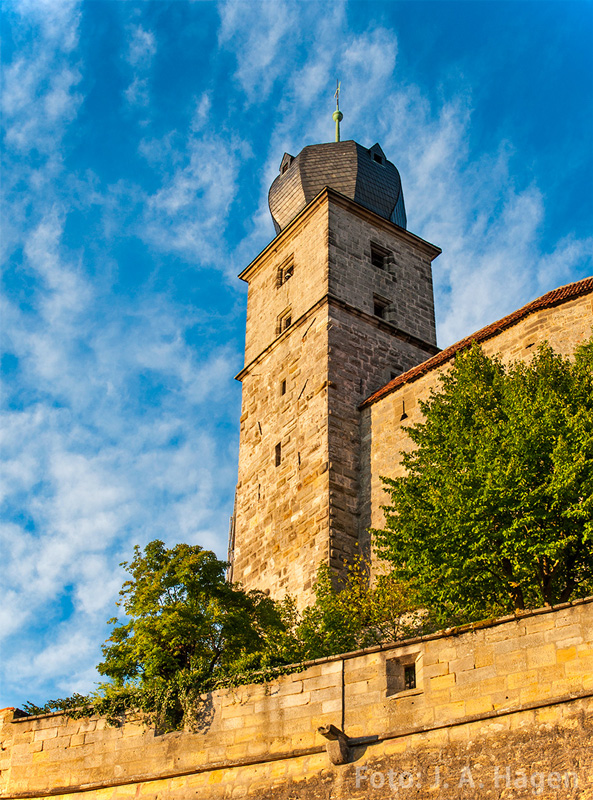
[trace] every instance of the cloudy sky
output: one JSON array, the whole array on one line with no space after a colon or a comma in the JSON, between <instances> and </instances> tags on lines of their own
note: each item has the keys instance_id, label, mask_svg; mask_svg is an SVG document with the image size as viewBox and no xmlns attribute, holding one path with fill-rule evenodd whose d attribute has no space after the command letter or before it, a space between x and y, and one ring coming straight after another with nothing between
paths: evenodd
<instances>
[{"instance_id":1,"label":"cloudy sky","mask_svg":"<svg viewBox=\"0 0 593 800\"><path fill-rule=\"evenodd\" d=\"M3 349L2 586L0 618L3 675L0 708L92 689L98 678L94 670L124 575L118 564L153 538L198 543L224 557L236 472L240 386L233 378L241 367L246 293L236 275L274 236L265 198L285 150L296 155L304 145L331 140L335 77L342 79L343 135L370 147L377 140L401 172L410 230L442 247L435 274L439 344L445 346L550 289L592 273L593 165L593 4L589 1L370 2L262 0L219 2L8 0L3 5Z\"/></svg>"}]
</instances>

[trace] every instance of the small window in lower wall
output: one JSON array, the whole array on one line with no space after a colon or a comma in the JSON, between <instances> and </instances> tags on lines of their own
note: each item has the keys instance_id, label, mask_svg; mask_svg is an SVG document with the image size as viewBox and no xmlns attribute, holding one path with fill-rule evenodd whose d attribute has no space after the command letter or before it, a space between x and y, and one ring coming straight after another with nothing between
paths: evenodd
<instances>
[{"instance_id":1,"label":"small window in lower wall","mask_svg":"<svg viewBox=\"0 0 593 800\"><path fill-rule=\"evenodd\" d=\"M386 696L392 696L410 693L417 693L421 691L421 677L422 661L420 653L413 652L386 659Z\"/></svg>"},{"instance_id":2,"label":"small window in lower wall","mask_svg":"<svg viewBox=\"0 0 593 800\"><path fill-rule=\"evenodd\" d=\"M279 335L289 328L292 323L292 313L290 307L282 312L277 318L276 330L276 334Z\"/></svg>"},{"instance_id":3,"label":"small window in lower wall","mask_svg":"<svg viewBox=\"0 0 593 800\"><path fill-rule=\"evenodd\" d=\"M281 443L278 443L275 447L275 465L276 467L280 466L282 458L281 449Z\"/></svg>"}]
</instances>

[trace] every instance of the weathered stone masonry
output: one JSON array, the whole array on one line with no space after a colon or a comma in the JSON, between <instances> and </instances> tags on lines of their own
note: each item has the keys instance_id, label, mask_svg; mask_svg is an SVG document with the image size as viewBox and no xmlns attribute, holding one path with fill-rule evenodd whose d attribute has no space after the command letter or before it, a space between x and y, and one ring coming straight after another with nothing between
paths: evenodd
<instances>
[{"instance_id":1,"label":"weathered stone masonry","mask_svg":"<svg viewBox=\"0 0 593 800\"><path fill-rule=\"evenodd\" d=\"M57 797L96 800L175 800L255 797L259 800L328 800L335 798L425 798L481 800L538 796L530 783L525 790L516 789L523 776L545 776L541 797L593 799L593 598L466 628L311 663L304 671L264 685L245 686L205 695L201 731L158 735L131 720L121 727L107 727L104 719L66 720L59 715L13 719L10 708L1 714L0 797L7 798ZM319 727L333 724L348 736L348 764L332 764ZM397 679L404 665L416 664L417 689L405 690ZM398 794L390 787L390 769Z\"/></svg>"},{"instance_id":2,"label":"weathered stone masonry","mask_svg":"<svg viewBox=\"0 0 593 800\"><path fill-rule=\"evenodd\" d=\"M431 263L440 250L335 192L327 188L290 223L240 276L249 283L245 367L238 376L243 385L239 468L234 525L233 578L248 587L268 590L278 598L291 593L301 606L310 602L317 567L323 560L338 572L367 540L359 525L360 440L358 404L392 377L436 353ZM386 270L371 264L371 245L382 247L393 259ZM387 302L384 318L377 317L375 306L377 296ZM288 263L293 271L288 280L282 281L282 271Z\"/></svg>"}]
</instances>

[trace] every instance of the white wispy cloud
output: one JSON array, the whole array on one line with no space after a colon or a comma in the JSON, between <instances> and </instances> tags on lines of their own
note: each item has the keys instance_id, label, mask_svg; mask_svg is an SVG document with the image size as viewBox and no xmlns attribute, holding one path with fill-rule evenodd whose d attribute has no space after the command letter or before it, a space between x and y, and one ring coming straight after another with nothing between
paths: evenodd
<instances>
[{"instance_id":1,"label":"white wispy cloud","mask_svg":"<svg viewBox=\"0 0 593 800\"><path fill-rule=\"evenodd\" d=\"M256 98L258 102L263 102L269 95L275 83L285 70L291 59L297 40L293 32L299 28L298 21L299 10L297 5L289 0L264 0L256 5L245 3L240 0L231 0L220 5L221 22L218 39L220 44L227 47L235 54L237 62L236 78L242 87L249 102ZM258 24L254 24L256 16Z\"/></svg>"},{"instance_id":2,"label":"white wispy cloud","mask_svg":"<svg viewBox=\"0 0 593 800\"><path fill-rule=\"evenodd\" d=\"M146 67L150 66L157 49L155 36L153 32L145 29L140 24L132 26L131 37L129 42L128 59L129 63L135 67Z\"/></svg>"},{"instance_id":3,"label":"white wispy cloud","mask_svg":"<svg viewBox=\"0 0 593 800\"><path fill-rule=\"evenodd\" d=\"M167 251L214 252L218 220L223 219L235 189L239 144L228 155L225 142L200 129L200 117L208 114L207 104L201 103L182 146L174 151L164 143L152 161L162 180L154 195L124 180L107 187L92 173L68 174L63 163L68 153L64 141L84 100L79 88L86 65L77 47L80 10L76 4L28 3L19 8L20 24L35 30L5 72L4 115L7 129L4 173L7 214L5 249L12 260L5 277L16 291L3 297L4 346L17 366L4 390L1 481L6 522L0 530L3 559L0 635L4 640L3 689L12 703L43 696L45 686L58 685L65 691L88 690L98 678L94 669L124 574L117 564L131 555L131 547L158 537L169 543L186 540L224 553L236 466L235 438L220 446L218 425L226 429L238 410L238 392L231 378L241 365L236 348L223 342L210 344L204 353L187 342L187 330L211 325L216 313L184 307L148 284L129 297L114 291L118 268L108 248L113 236L137 235ZM73 211L99 208L106 231L105 243L92 241L94 259L99 251L100 272L93 272L89 249L70 250L65 231ZM139 25L132 29L127 55L130 68L147 73L157 50L154 36ZM145 206L144 223L131 230L130 199ZM227 190L221 194L214 186L222 176ZM27 285L26 303L18 287ZM176 138L173 130L162 141Z\"/></svg>"},{"instance_id":4,"label":"white wispy cloud","mask_svg":"<svg viewBox=\"0 0 593 800\"><path fill-rule=\"evenodd\" d=\"M41 42L28 45L15 61L3 70L2 106L5 130L5 141L8 148L24 153L33 149L47 156L57 151L65 128L75 117L82 101L82 95L75 90L82 76L76 64L65 63L63 59L75 43L80 14L75 5L70 4L63 9L64 13L53 19L51 27L51 37ZM64 35L63 40L59 35L60 30Z\"/></svg>"},{"instance_id":5,"label":"white wispy cloud","mask_svg":"<svg viewBox=\"0 0 593 800\"><path fill-rule=\"evenodd\" d=\"M197 265L218 267L224 271L228 268L227 253L221 252L220 241L225 229L229 211L238 191L238 179L241 166L251 154L247 143L233 134L218 134L204 127L204 118L207 113L207 102L202 99L193 118L192 125L179 149L174 163L168 163L168 145L155 142L141 144L141 151L148 156L156 167L159 155L164 159L161 163L161 185L155 193L143 198L144 213L139 235L153 246L169 252L177 252L194 261Z\"/></svg>"},{"instance_id":6,"label":"white wispy cloud","mask_svg":"<svg viewBox=\"0 0 593 800\"><path fill-rule=\"evenodd\" d=\"M32 315L7 302L5 310L10 327L9 349L23 366L18 389L40 399L23 409L6 410L3 421L3 480L6 509L27 509L22 525L12 522L0 535L14 544L5 550L3 590L11 603L11 613L0 620L5 635L17 633L61 600L64 586L69 586L74 614L66 626L62 645L83 635L87 644L78 649L77 660L61 662L63 676L92 653L95 663L122 576L113 566L130 554L131 541L143 545L151 538L192 541L223 552L227 525L228 489L233 483L235 468L234 445L221 450L214 431L218 420L226 420L226 401L238 363L235 352L226 345L212 348L203 360L185 343L184 331L195 319L163 297L138 298L132 309L113 307L115 297L104 295L72 266L62 252L63 229L59 216L54 214L29 233L25 249L28 268L38 274L37 313ZM62 652L50 630L38 635L34 657L26 648L6 666L21 676L34 675L40 658L47 664L39 678L51 676ZM136 383L149 379L163 395L141 408ZM215 394L219 411L213 414L210 407Z\"/></svg>"},{"instance_id":7,"label":"white wispy cloud","mask_svg":"<svg viewBox=\"0 0 593 800\"><path fill-rule=\"evenodd\" d=\"M157 51L157 44L155 34L151 31L146 29L140 24L133 24L128 28L129 34L127 56L127 61L131 69L132 77L124 93L127 102L133 106L148 106L150 102L149 83L149 72Z\"/></svg>"}]
</instances>

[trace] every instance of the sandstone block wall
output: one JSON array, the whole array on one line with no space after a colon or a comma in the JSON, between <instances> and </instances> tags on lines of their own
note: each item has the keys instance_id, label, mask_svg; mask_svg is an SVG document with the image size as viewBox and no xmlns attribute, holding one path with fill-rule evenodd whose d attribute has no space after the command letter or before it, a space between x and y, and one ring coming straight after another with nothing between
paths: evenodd
<instances>
[{"instance_id":1,"label":"sandstone block wall","mask_svg":"<svg viewBox=\"0 0 593 800\"><path fill-rule=\"evenodd\" d=\"M385 319L401 331L416 337L428 345L436 345L436 336L431 262L440 253L439 249L381 218L357 208L358 213L353 212L354 204L348 203L339 197L332 197L329 209L329 290L332 295L370 315L374 314L374 297L388 300ZM389 253L383 270L371 263L371 248L374 243Z\"/></svg>"},{"instance_id":2,"label":"sandstone block wall","mask_svg":"<svg viewBox=\"0 0 593 800\"><path fill-rule=\"evenodd\" d=\"M263 353L277 336L276 327L278 316L290 307L293 321L297 320L310 309L312 305L327 293L327 269L328 212L327 204L316 202L311 204L299 218L299 224L291 226L277 236L240 276L248 282L245 358L246 366ZM288 259L292 259L294 266L294 276L279 286L277 284L278 270Z\"/></svg>"},{"instance_id":3,"label":"sandstone block wall","mask_svg":"<svg viewBox=\"0 0 593 800\"><path fill-rule=\"evenodd\" d=\"M396 797L483 800L490 798L593 798L593 755L591 745L593 718L593 598L583 601L370 650L315 662L302 671L263 685L251 685L204 695L200 731L157 735L131 719L120 727L107 727L103 719L66 720L59 715L14 719L12 709L0 712L0 797L174 800L256 797L260 800L340 800ZM318 726L330 724L342 729L349 738L348 763L332 764ZM418 688L402 690L398 669L414 663Z\"/></svg>"},{"instance_id":4,"label":"sandstone block wall","mask_svg":"<svg viewBox=\"0 0 593 800\"><path fill-rule=\"evenodd\" d=\"M233 579L242 581L249 588L269 589L275 597L300 594L303 604L310 599L316 564L327 560L329 551L328 460L327 308L319 306L289 330L267 355L265 362L243 377L243 398L238 482L236 496ZM276 448L280 445L280 463L276 465Z\"/></svg>"}]
</instances>

